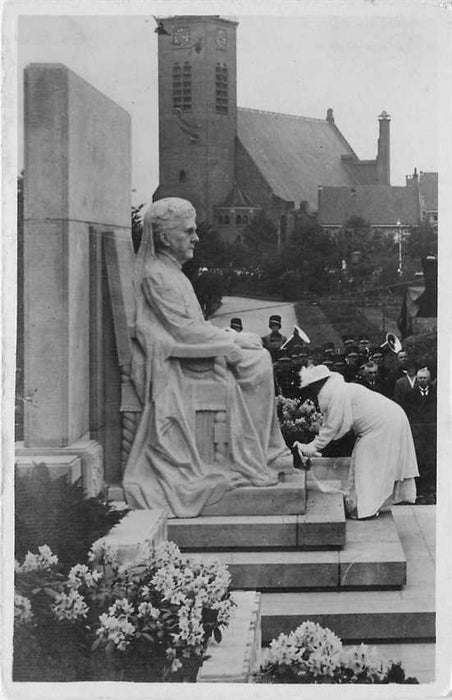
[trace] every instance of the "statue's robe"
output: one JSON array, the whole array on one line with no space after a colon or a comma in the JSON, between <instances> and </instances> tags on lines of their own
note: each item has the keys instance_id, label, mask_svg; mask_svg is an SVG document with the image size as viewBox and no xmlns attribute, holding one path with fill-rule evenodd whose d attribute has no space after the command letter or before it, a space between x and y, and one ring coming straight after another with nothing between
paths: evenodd
<instances>
[{"instance_id":1,"label":"statue's robe","mask_svg":"<svg viewBox=\"0 0 452 700\"><path fill-rule=\"evenodd\" d=\"M150 264L137 297L135 347L132 363L132 378L144 409L124 474L123 485L128 505L137 508L163 508L170 517L196 517L205 505L220 500L228 489L244 485L267 486L277 482L277 475L268 465L288 450L281 435L275 407L273 376L270 354L260 346L260 340L254 334L238 334L215 327L205 320L192 286L176 260L162 252ZM241 349L241 359L226 370L224 378L227 388L227 424L229 436L229 450L224 464L207 464L201 458L187 416L187 408L183 398L188 384L181 367L181 361L170 356L175 343L188 345L222 343L233 344L239 335L241 345L249 339L249 348Z\"/></svg>"}]
</instances>

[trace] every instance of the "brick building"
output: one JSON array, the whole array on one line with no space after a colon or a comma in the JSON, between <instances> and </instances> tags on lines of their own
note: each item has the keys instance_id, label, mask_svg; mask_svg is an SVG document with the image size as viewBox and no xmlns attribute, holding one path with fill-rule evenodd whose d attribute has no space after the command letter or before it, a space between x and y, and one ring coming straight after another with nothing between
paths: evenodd
<instances>
[{"instance_id":1,"label":"brick building","mask_svg":"<svg viewBox=\"0 0 452 700\"><path fill-rule=\"evenodd\" d=\"M343 187L377 184L390 185L390 118L384 111L379 117L379 135L376 160L360 160L335 123L332 109L328 109L324 120L237 107L236 35L237 23L217 16L176 16L159 19L158 63L159 77L159 185L153 199L176 195L189 199L196 207L199 221L207 221L215 226L224 241L234 241L257 211L263 211L277 224L281 241L290 232L295 212L301 208L304 212L317 209L318 186Z\"/></svg>"}]
</instances>

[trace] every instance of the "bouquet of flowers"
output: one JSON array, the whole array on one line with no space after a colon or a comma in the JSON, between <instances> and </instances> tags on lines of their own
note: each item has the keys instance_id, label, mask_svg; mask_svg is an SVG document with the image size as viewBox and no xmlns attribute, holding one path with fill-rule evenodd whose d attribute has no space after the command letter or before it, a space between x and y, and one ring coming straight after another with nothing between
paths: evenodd
<instances>
[{"instance_id":1,"label":"bouquet of flowers","mask_svg":"<svg viewBox=\"0 0 452 700\"><path fill-rule=\"evenodd\" d=\"M257 683L350 683L383 684L392 682L399 683L418 683L415 678L406 678L401 663L386 662L379 658L375 650L363 644L348 648L343 647L341 640L331 630L311 621L307 621L288 634L280 634L278 638L273 640L265 651L262 665L256 677Z\"/></svg>"},{"instance_id":2,"label":"bouquet of flowers","mask_svg":"<svg viewBox=\"0 0 452 700\"><path fill-rule=\"evenodd\" d=\"M194 680L203 659L208 640L212 634L217 641L221 641L221 629L227 626L234 603L230 596L230 576L225 566L216 562L205 563L183 557L175 543L165 542L155 549L147 545L143 546L136 561L130 565L119 565L115 551L102 545L92 548L89 565L79 564L73 566L66 578L58 574L56 558L47 547L41 547L39 555L27 554L24 563L16 565L15 636L16 650L21 659L20 667L27 663L21 643L25 636L39 641L33 650L46 648L46 638L59 642L59 650L70 642L70 652L77 660L68 680L124 680L159 681L189 679ZM48 658L56 659L53 651L48 649ZM29 643L25 649L31 651Z\"/></svg>"},{"instance_id":3,"label":"bouquet of flowers","mask_svg":"<svg viewBox=\"0 0 452 700\"><path fill-rule=\"evenodd\" d=\"M311 441L316 433L318 433L322 420L322 415L311 400L307 400L303 402L297 398L288 398L281 395L277 395L276 399L277 410L281 431L286 442L290 447L295 440L303 443Z\"/></svg>"}]
</instances>

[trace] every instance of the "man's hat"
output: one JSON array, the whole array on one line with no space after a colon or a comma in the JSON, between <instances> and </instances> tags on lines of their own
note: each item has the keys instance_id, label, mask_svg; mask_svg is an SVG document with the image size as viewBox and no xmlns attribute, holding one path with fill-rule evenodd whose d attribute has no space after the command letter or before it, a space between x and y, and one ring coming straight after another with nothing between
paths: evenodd
<instances>
[{"instance_id":1,"label":"man's hat","mask_svg":"<svg viewBox=\"0 0 452 700\"><path fill-rule=\"evenodd\" d=\"M334 342L326 342L323 346L323 350L324 354L327 353L335 352L335 346Z\"/></svg>"},{"instance_id":2,"label":"man's hat","mask_svg":"<svg viewBox=\"0 0 452 700\"><path fill-rule=\"evenodd\" d=\"M342 340L344 344L348 342L355 342L355 340L353 336L349 334L345 334L343 335L342 336Z\"/></svg>"},{"instance_id":3,"label":"man's hat","mask_svg":"<svg viewBox=\"0 0 452 700\"><path fill-rule=\"evenodd\" d=\"M269 325L275 324L281 327L281 316L279 315L271 315L269 319Z\"/></svg>"},{"instance_id":4,"label":"man's hat","mask_svg":"<svg viewBox=\"0 0 452 700\"><path fill-rule=\"evenodd\" d=\"M241 330L239 331L243 330L242 320L239 318L232 318L230 322L230 327L234 329Z\"/></svg>"},{"instance_id":5,"label":"man's hat","mask_svg":"<svg viewBox=\"0 0 452 700\"><path fill-rule=\"evenodd\" d=\"M330 371L327 366L321 364L308 367L303 367L300 371L300 390L320 380L331 377Z\"/></svg>"},{"instance_id":6,"label":"man's hat","mask_svg":"<svg viewBox=\"0 0 452 700\"><path fill-rule=\"evenodd\" d=\"M334 364L343 363L345 362L345 355L341 353L342 354L336 354L334 357Z\"/></svg>"},{"instance_id":7,"label":"man's hat","mask_svg":"<svg viewBox=\"0 0 452 700\"><path fill-rule=\"evenodd\" d=\"M370 342L369 338L365 335L361 336L359 339L360 344L361 343L366 342L366 343L370 343Z\"/></svg>"},{"instance_id":8,"label":"man's hat","mask_svg":"<svg viewBox=\"0 0 452 700\"><path fill-rule=\"evenodd\" d=\"M354 355L358 356L358 348L354 345L353 345L349 347L346 352L347 356Z\"/></svg>"}]
</instances>

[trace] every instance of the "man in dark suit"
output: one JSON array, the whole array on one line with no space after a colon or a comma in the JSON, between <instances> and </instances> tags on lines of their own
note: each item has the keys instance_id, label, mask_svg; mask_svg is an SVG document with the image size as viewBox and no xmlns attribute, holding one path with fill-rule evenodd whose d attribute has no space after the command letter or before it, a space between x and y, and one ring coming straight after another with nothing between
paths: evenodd
<instances>
[{"instance_id":1,"label":"man in dark suit","mask_svg":"<svg viewBox=\"0 0 452 700\"><path fill-rule=\"evenodd\" d=\"M410 395L413 391L416 383L417 366L415 361L411 357L407 361L405 370L395 382L392 399L404 409L408 416L410 421L409 408L410 408L409 399Z\"/></svg>"},{"instance_id":2,"label":"man in dark suit","mask_svg":"<svg viewBox=\"0 0 452 700\"><path fill-rule=\"evenodd\" d=\"M378 367L376 363L369 361L362 368L361 373L361 377L357 383L361 384L367 388L382 394L385 395L385 387L379 375Z\"/></svg>"},{"instance_id":3,"label":"man in dark suit","mask_svg":"<svg viewBox=\"0 0 452 700\"><path fill-rule=\"evenodd\" d=\"M436 382L432 382L430 370L426 367L417 370L415 385L413 389L407 397L407 412L410 422L414 440L420 475L421 480L425 480L434 483L436 479L436 420L437 392Z\"/></svg>"}]
</instances>

